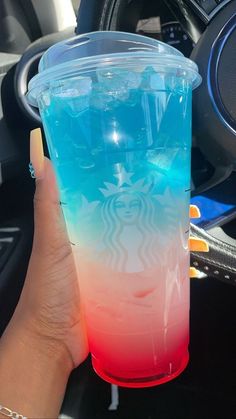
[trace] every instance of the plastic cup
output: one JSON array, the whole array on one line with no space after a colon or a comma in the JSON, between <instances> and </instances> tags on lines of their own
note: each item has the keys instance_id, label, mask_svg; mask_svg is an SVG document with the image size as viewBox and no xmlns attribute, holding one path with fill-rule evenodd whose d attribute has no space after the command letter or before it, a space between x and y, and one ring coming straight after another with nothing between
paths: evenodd
<instances>
[{"instance_id":1,"label":"plastic cup","mask_svg":"<svg viewBox=\"0 0 236 419\"><path fill-rule=\"evenodd\" d=\"M201 79L195 64L169 45L138 35L119 32L94 32L58 43L44 54L39 64L39 74L30 81L28 99L31 104L38 107L41 115L51 159L56 172L64 214L77 268L93 366L98 375L111 383L128 387L141 387L157 385L169 381L181 373L188 363L189 323L189 250L188 252L191 130L191 111L192 89L200 83Z\"/></svg>"}]
</instances>

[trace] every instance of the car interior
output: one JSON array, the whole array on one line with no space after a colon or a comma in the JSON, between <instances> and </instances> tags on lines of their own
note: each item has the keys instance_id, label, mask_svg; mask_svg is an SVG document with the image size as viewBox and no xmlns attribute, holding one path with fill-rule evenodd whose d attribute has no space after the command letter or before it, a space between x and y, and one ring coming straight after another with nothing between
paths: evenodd
<instances>
[{"instance_id":1,"label":"car interior","mask_svg":"<svg viewBox=\"0 0 236 419\"><path fill-rule=\"evenodd\" d=\"M92 370L89 358L71 374L61 412L60 418L97 419L232 419L236 417L236 204L236 76L236 0L47 0L1 0L0 5L0 217L0 335L3 333L14 311L23 286L32 245L34 180L29 176L29 135L31 130L42 125L38 110L28 103L26 96L29 80L37 74L39 61L45 51L57 42L92 31L110 30L137 33L156 39L175 47L197 63L202 79L200 87L193 92L192 154L191 169L191 203L197 205L202 216L191 225L191 234L196 237L203 238L209 243L209 254L191 253L191 265L200 271L198 278L191 280L190 339L190 361L186 370L176 379L163 385L147 389L128 389L114 386L101 380ZM49 154L44 141L45 155Z\"/></svg>"}]
</instances>

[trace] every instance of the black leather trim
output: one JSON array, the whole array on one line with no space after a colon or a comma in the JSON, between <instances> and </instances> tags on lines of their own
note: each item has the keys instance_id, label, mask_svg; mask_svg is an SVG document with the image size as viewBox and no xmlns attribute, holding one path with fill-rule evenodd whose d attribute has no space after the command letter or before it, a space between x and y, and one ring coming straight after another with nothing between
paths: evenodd
<instances>
[{"instance_id":1,"label":"black leather trim","mask_svg":"<svg viewBox=\"0 0 236 419\"><path fill-rule=\"evenodd\" d=\"M197 269L201 271L206 273L206 275L213 277L225 282L236 286L236 240L235 245L231 243L227 243L223 241L218 238L212 236L206 231L192 224L191 225L191 236L197 237L205 240L209 245L209 252L205 253L191 252L191 265Z\"/></svg>"}]
</instances>

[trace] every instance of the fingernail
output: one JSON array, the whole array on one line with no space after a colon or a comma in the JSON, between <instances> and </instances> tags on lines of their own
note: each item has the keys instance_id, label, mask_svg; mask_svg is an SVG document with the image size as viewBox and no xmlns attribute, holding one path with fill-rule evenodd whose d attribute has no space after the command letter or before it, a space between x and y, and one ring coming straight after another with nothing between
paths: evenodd
<instances>
[{"instance_id":1,"label":"fingernail","mask_svg":"<svg viewBox=\"0 0 236 419\"><path fill-rule=\"evenodd\" d=\"M190 267L189 270L189 277L192 278L197 278L199 274L199 272L196 268L192 267Z\"/></svg>"},{"instance_id":2,"label":"fingernail","mask_svg":"<svg viewBox=\"0 0 236 419\"><path fill-rule=\"evenodd\" d=\"M189 249L190 251L203 252L207 252L209 251L209 247L207 242L205 240L193 237L190 237L189 240Z\"/></svg>"},{"instance_id":3,"label":"fingernail","mask_svg":"<svg viewBox=\"0 0 236 419\"><path fill-rule=\"evenodd\" d=\"M39 128L32 130L30 134L30 163L29 167L32 178L33 177L37 179L42 178L44 173L44 156L41 129Z\"/></svg>"},{"instance_id":4,"label":"fingernail","mask_svg":"<svg viewBox=\"0 0 236 419\"><path fill-rule=\"evenodd\" d=\"M199 208L195 205L190 205L189 213L189 217L192 218L200 218L201 216L201 214Z\"/></svg>"}]
</instances>

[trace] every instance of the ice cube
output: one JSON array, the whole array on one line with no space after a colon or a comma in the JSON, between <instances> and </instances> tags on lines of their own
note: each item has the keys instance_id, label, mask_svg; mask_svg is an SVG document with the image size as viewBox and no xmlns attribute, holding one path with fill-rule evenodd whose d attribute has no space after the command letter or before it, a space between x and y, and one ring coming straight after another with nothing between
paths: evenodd
<instances>
[{"instance_id":1,"label":"ice cube","mask_svg":"<svg viewBox=\"0 0 236 419\"><path fill-rule=\"evenodd\" d=\"M76 78L53 83L51 89L51 93L55 99L60 101L60 102L65 108L65 110L70 116L75 117L80 113L89 108L89 100L92 83L91 77L86 77L84 78Z\"/></svg>"},{"instance_id":2,"label":"ice cube","mask_svg":"<svg viewBox=\"0 0 236 419\"><path fill-rule=\"evenodd\" d=\"M165 85L164 76L162 74L158 73L154 72L156 73L150 75L150 88L156 90L161 90L161 91L165 90Z\"/></svg>"},{"instance_id":3,"label":"ice cube","mask_svg":"<svg viewBox=\"0 0 236 419\"><path fill-rule=\"evenodd\" d=\"M120 69L115 69L100 69L96 71L98 82L94 87L94 93L100 94L100 97L93 98L93 103L96 108L105 109L109 109L109 102L123 102L128 101L131 93L130 91L139 87L141 80L141 76L139 72L118 68Z\"/></svg>"},{"instance_id":4,"label":"ice cube","mask_svg":"<svg viewBox=\"0 0 236 419\"><path fill-rule=\"evenodd\" d=\"M91 91L92 85L92 81L90 77L76 77L68 79L57 81L52 82L50 87L51 87L52 94L55 96L62 97L74 97L88 95Z\"/></svg>"}]
</instances>

